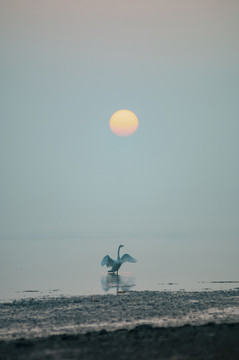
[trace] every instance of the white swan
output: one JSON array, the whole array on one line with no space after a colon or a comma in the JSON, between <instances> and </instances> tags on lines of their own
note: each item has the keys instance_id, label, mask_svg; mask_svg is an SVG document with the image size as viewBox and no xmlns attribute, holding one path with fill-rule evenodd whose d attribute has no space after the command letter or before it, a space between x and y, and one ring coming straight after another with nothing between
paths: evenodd
<instances>
[{"instance_id":1,"label":"white swan","mask_svg":"<svg viewBox=\"0 0 239 360\"><path fill-rule=\"evenodd\" d=\"M118 253L117 258L118 259L114 260L108 255L107 255L103 258L101 262L101 266L107 265L105 266L110 267L112 267L111 270L107 271L110 272L115 273L117 270L117 274L118 276L118 271L122 264L126 262L132 262L134 263L138 261L126 253L121 258L120 255L120 248L124 246L122 245L120 245L118 249Z\"/></svg>"}]
</instances>

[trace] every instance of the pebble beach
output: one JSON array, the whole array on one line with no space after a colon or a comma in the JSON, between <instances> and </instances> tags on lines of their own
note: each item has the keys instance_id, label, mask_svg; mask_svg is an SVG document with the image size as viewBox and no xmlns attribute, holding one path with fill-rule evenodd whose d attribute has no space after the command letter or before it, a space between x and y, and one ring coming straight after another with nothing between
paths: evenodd
<instances>
[{"instance_id":1,"label":"pebble beach","mask_svg":"<svg viewBox=\"0 0 239 360\"><path fill-rule=\"evenodd\" d=\"M0 306L0 359L109 359L113 358L118 359L179 359L237 359L239 355L239 290L229 290L227 291L209 291L193 292L177 291L173 292L149 291L137 291L121 292L115 295L75 296L65 296L45 298L32 298L2 302Z\"/></svg>"}]
</instances>

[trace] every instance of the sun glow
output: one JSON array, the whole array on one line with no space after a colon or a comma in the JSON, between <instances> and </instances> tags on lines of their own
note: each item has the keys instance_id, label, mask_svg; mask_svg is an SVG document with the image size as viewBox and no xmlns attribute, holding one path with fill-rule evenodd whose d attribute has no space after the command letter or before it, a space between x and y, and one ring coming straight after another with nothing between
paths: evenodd
<instances>
[{"instance_id":1,"label":"sun glow","mask_svg":"<svg viewBox=\"0 0 239 360\"><path fill-rule=\"evenodd\" d=\"M126 137L131 135L137 131L139 122L137 117L132 111L123 109L123 110L116 111L112 116L111 116L109 125L112 132L117 135L120 136Z\"/></svg>"}]
</instances>

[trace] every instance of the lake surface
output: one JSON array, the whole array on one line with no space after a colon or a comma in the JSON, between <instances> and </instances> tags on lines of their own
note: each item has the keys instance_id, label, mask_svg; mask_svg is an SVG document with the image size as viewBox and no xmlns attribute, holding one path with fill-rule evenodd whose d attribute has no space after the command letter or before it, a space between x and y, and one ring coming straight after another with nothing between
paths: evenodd
<instances>
[{"instance_id":1,"label":"lake surface","mask_svg":"<svg viewBox=\"0 0 239 360\"><path fill-rule=\"evenodd\" d=\"M0 301L33 297L44 297L76 295L86 295L124 292L130 290L142 291L147 290L157 291L170 290L200 291L209 290L223 290L239 288L239 272L238 257L239 249L237 239L173 236L131 238L121 237L116 238L110 237L65 237L35 236L29 237L20 236L12 238L2 237L0 241ZM121 250L121 255L127 253L139 260L136 264L130 263L123 264L120 270L119 277L108 275L106 267L101 267L100 262L107 253L114 259L117 255L117 249L120 244L125 245Z\"/></svg>"}]
</instances>

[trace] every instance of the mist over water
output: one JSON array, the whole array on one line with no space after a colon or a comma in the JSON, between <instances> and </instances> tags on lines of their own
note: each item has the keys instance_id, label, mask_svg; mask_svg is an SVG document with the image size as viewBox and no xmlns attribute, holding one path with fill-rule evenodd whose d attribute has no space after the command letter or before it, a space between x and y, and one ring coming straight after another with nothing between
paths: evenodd
<instances>
[{"instance_id":1,"label":"mist over water","mask_svg":"<svg viewBox=\"0 0 239 360\"><path fill-rule=\"evenodd\" d=\"M82 295L112 293L119 291L140 290L210 290L231 289L239 287L237 267L236 249L238 245L235 239L188 237L170 236L133 238L113 237L106 236L101 238L59 237L36 237L3 238L0 243L0 300L47 296L72 295ZM128 253L139 261L135 263L124 263L119 272L119 278L109 275L106 267L101 267L100 262L107 253L113 258L117 258L117 251L119 244L124 244L120 254ZM210 248L207 246L210 239Z\"/></svg>"},{"instance_id":2,"label":"mist over water","mask_svg":"<svg viewBox=\"0 0 239 360\"><path fill-rule=\"evenodd\" d=\"M239 91L238 60L239 56L238 25L239 2L234 0L222 1L148 1L122 0L116 4L111 1L13 1L0 1L0 44L1 48L0 87L2 104L0 111L0 299L26 297L113 293L128 290L170 290L236 287L238 279L239 227L238 97ZM127 109L135 113L139 121L138 131L130 137L115 136L109 128L110 117L119 109ZM107 270L99 265L106 253L115 258L119 244L124 244L123 251L139 260L136 264L125 263L120 270L120 278L107 277Z\"/></svg>"}]
</instances>

